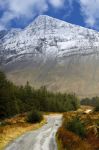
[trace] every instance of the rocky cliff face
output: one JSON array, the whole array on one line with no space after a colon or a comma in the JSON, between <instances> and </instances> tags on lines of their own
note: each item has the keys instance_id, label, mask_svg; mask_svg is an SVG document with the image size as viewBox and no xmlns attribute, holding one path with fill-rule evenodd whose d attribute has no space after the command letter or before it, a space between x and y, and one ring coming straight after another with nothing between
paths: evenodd
<instances>
[{"instance_id":1,"label":"rocky cliff face","mask_svg":"<svg viewBox=\"0 0 99 150\"><path fill-rule=\"evenodd\" d=\"M24 84L28 80L34 86L38 87L42 85L46 85L50 90L61 91L74 92L81 96L92 96L99 95L98 88L99 90L99 33L95 31L78 26L70 24L66 22L47 16L40 16L33 21L29 26L22 30L18 30L14 29L8 32L3 30L0 34L0 62L1 66L6 72L9 78L18 84Z\"/></svg>"}]
</instances>

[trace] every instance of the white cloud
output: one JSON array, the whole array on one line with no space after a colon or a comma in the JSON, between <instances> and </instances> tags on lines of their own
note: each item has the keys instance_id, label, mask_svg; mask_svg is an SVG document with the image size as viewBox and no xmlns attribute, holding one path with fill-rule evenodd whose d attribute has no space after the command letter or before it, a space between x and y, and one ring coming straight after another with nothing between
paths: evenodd
<instances>
[{"instance_id":1,"label":"white cloud","mask_svg":"<svg viewBox=\"0 0 99 150\"><path fill-rule=\"evenodd\" d=\"M62 9L66 10L66 12L63 17L65 18L70 15L73 9L73 2L77 1L80 5L81 13L84 18L84 20L86 24L86 26L90 27L99 28L99 0L0 0L0 10L4 10L2 15L0 19L0 29L6 28L9 24L10 25L11 20L18 18L18 19L23 18L25 23L32 19L37 15L42 14L48 10L49 8L49 4L53 6L55 8L52 8L61 11L60 9Z\"/></svg>"},{"instance_id":2,"label":"white cloud","mask_svg":"<svg viewBox=\"0 0 99 150\"><path fill-rule=\"evenodd\" d=\"M48 4L47 6L46 0L0 0L0 8L5 10L4 11L4 12L1 18L0 19L0 26L4 26L4 27L8 25L12 19L23 17L27 20L26 21L32 18L36 15L41 13L47 10L48 8Z\"/></svg>"},{"instance_id":3,"label":"white cloud","mask_svg":"<svg viewBox=\"0 0 99 150\"><path fill-rule=\"evenodd\" d=\"M87 26L97 28L97 25L99 25L99 0L81 0L79 1L80 3L81 9L81 13L84 18L84 20Z\"/></svg>"},{"instance_id":4,"label":"white cloud","mask_svg":"<svg viewBox=\"0 0 99 150\"><path fill-rule=\"evenodd\" d=\"M64 4L65 0L49 0L49 3L53 6L57 8L60 8L64 6Z\"/></svg>"},{"instance_id":5,"label":"white cloud","mask_svg":"<svg viewBox=\"0 0 99 150\"><path fill-rule=\"evenodd\" d=\"M31 19L32 19L37 15L41 14L45 12L49 9L49 4L53 6L54 8L52 9L56 9L60 10L60 8L63 8L63 10L65 6L64 3L68 4L66 6L66 11L68 6L69 7L70 7L73 0L0 0L0 7L1 11L2 9L4 10L3 13L2 17L0 19L0 26L3 28L8 27L6 26L10 25L11 20L18 18L18 19L23 18L25 21L26 22Z\"/></svg>"},{"instance_id":6,"label":"white cloud","mask_svg":"<svg viewBox=\"0 0 99 150\"><path fill-rule=\"evenodd\" d=\"M4 26L0 25L0 30L4 30L6 28Z\"/></svg>"}]
</instances>

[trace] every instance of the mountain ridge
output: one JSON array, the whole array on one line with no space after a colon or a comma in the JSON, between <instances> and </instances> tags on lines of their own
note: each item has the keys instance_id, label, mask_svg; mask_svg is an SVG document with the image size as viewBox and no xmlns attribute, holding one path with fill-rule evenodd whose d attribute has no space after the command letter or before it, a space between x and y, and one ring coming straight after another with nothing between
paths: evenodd
<instances>
[{"instance_id":1,"label":"mountain ridge","mask_svg":"<svg viewBox=\"0 0 99 150\"><path fill-rule=\"evenodd\" d=\"M21 55L25 53L36 53L40 52L47 53L52 56L51 52L52 53L59 55L65 55L69 56L71 51L71 49L73 49L72 54L87 53L89 52L92 53L91 51L91 46L93 46L93 40L95 40L94 42L94 46L96 49L97 52L97 46L99 46L98 42L99 40L99 33L93 30L88 29L62 21L53 18L45 15L46 16L40 15L42 16L37 17L31 24L24 29L22 30L17 29L19 30L14 29L9 32L3 37L3 41L1 45L1 49L2 53L5 52L3 55L5 55L6 58L3 59L6 60L13 59L12 56L15 52L15 56L18 55L20 56ZM85 49L90 49L90 51L87 51L83 49ZM5 53L7 52L8 53L7 57L6 57ZM84 46L85 44L87 47L87 48ZM46 49L44 52L44 48ZM51 51L51 48L52 49L54 50ZM61 53L59 52L60 50L61 52ZM52 37L52 42L51 40ZM81 51L82 48L83 50ZM78 48L77 46L78 44ZM2 50L3 48L3 52Z\"/></svg>"},{"instance_id":2,"label":"mountain ridge","mask_svg":"<svg viewBox=\"0 0 99 150\"><path fill-rule=\"evenodd\" d=\"M79 95L83 97L84 96L93 96L98 95L99 81L99 69L98 65L99 57L99 32L89 29L75 25L70 24L63 21L46 16L40 16L34 20L31 24L24 29L20 30L15 29L3 36L1 34L0 47L0 59L1 69L5 71L9 79L18 84L24 84L28 81L37 88L45 84L49 90L59 91L64 92L74 92Z\"/></svg>"}]
</instances>

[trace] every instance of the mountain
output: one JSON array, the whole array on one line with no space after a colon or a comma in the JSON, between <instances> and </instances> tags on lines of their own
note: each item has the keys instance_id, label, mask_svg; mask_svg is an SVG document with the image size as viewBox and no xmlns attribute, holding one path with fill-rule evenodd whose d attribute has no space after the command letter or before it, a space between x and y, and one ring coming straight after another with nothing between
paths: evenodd
<instances>
[{"instance_id":1,"label":"mountain","mask_svg":"<svg viewBox=\"0 0 99 150\"><path fill-rule=\"evenodd\" d=\"M10 79L17 84L25 84L27 80L34 86L38 88L39 86L46 85L48 89L55 91L68 92L73 92L77 93L80 97L90 96L90 97L94 96L99 95L99 90L98 92L99 86L99 32L89 29L68 23L45 15L41 15L34 20L31 24L24 29L13 29L10 31L4 31L0 32L0 64L1 68L5 71L9 79Z\"/></svg>"}]
</instances>

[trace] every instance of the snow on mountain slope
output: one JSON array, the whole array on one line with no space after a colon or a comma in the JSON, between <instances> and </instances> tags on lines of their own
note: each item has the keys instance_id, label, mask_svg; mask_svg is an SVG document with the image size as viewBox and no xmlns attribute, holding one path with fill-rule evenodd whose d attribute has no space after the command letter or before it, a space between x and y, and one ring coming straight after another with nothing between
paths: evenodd
<instances>
[{"instance_id":1,"label":"snow on mountain slope","mask_svg":"<svg viewBox=\"0 0 99 150\"><path fill-rule=\"evenodd\" d=\"M53 58L59 58L72 55L82 54L86 55L87 54L98 53L99 51L98 46L99 48L99 33L95 31L88 29L62 21L48 16L42 15L38 17L29 26L22 30L14 29L13 29L4 36L0 42L0 62L2 63L6 63L14 61L12 60L20 59L24 57L33 56L37 56L42 57L44 61L45 60L50 57Z\"/></svg>"},{"instance_id":2,"label":"snow on mountain slope","mask_svg":"<svg viewBox=\"0 0 99 150\"><path fill-rule=\"evenodd\" d=\"M99 97L99 32L68 23L48 16L43 15L36 18L29 26L22 30L20 29L13 29L10 31L4 31L0 32L0 66L6 73L8 78L16 84L20 85L24 84L28 81L36 88L37 88L45 84L48 89L53 91L70 92L74 92L82 97L90 97L98 95Z\"/></svg>"}]
</instances>

